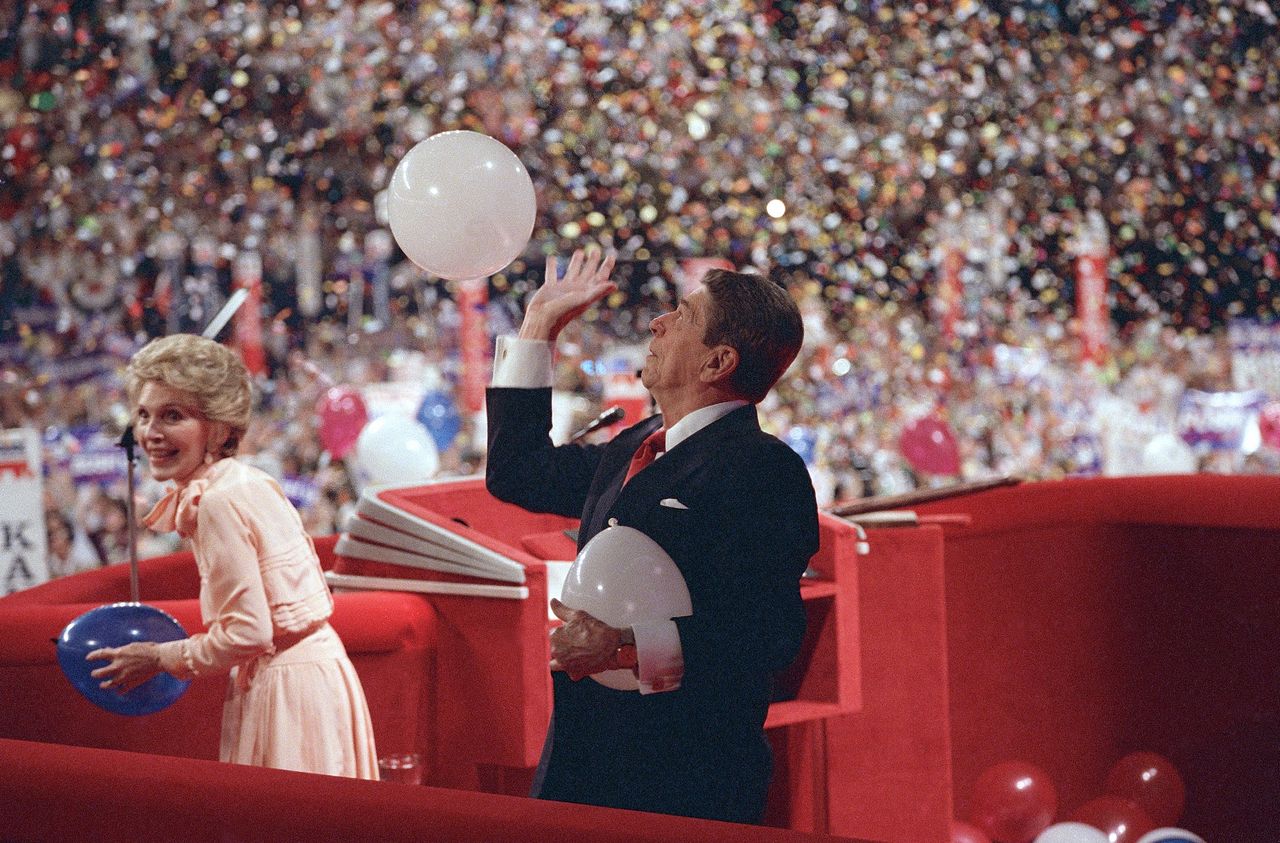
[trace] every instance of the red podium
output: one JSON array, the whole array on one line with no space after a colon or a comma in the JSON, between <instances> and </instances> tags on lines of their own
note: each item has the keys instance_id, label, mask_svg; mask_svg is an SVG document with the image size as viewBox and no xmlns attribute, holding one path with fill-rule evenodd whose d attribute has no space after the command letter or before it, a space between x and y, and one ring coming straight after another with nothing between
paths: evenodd
<instances>
[{"instance_id":1,"label":"red podium","mask_svg":"<svg viewBox=\"0 0 1280 843\"><path fill-rule=\"evenodd\" d=\"M396 578L507 589L506 596L430 593L428 597L437 614L437 680L434 724L438 737L432 765L445 784L514 793L525 792L539 758L550 713L548 582L548 563L574 559L576 519L533 513L492 498L479 478L373 491L385 521L404 515L428 532L515 562L522 568L525 597L519 597L509 581L417 568L343 554L340 541L333 568L335 586L367 576L383 587ZM802 581L802 593L808 613L808 631L796 663L779 679L777 696L766 725L773 730L854 712L860 707L856 530L840 518L821 516L821 547L811 564L813 576ZM800 790L800 805L815 803L813 775L807 774L781 786Z\"/></svg>"}]
</instances>

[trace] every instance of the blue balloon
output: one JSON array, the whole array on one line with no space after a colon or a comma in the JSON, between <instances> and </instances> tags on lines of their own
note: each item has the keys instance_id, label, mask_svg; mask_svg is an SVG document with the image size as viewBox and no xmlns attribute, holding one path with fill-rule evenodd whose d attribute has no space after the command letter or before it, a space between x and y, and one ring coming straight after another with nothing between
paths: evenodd
<instances>
[{"instance_id":1,"label":"blue balloon","mask_svg":"<svg viewBox=\"0 0 1280 843\"><path fill-rule=\"evenodd\" d=\"M90 675L92 671L109 664L107 660L86 660L87 654L102 647L117 647L136 642L162 642L187 638L187 633L175 618L162 610L142 603L123 602L96 607L68 623L57 640L58 661L68 680L89 701L110 712L131 716L151 714L168 707L185 692L190 683L163 672L126 693L99 687L101 680Z\"/></svg>"},{"instance_id":2,"label":"blue balloon","mask_svg":"<svg viewBox=\"0 0 1280 843\"><path fill-rule=\"evenodd\" d=\"M447 450L461 429L461 420L456 405L448 393L442 390L429 390L424 396L417 411L416 418L429 432L436 445L438 451L443 452Z\"/></svg>"}]
</instances>

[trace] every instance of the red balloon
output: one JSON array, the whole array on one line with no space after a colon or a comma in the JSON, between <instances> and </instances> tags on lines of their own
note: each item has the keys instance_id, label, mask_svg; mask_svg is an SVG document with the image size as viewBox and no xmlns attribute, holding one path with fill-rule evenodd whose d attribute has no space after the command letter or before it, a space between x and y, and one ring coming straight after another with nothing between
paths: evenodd
<instances>
[{"instance_id":1,"label":"red balloon","mask_svg":"<svg viewBox=\"0 0 1280 843\"><path fill-rule=\"evenodd\" d=\"M1258 421L1261 443L1272 449L1280 450L1280 401L1272 401L1263 406L1260 412Z\"/></svg>"},{"instance_id":2,"label":"red balloon","mask_svg":"<svg viewBox=\"0 0 1280 843\"><path fill-rule=\"evenodd\" d=\"M1098 828L1108 836L1109 843L1136 843L1142 836L1158 828L1137 802L1120 796L1104 795L1089 801L1077 809L1069 818L1073 821L1080 822Z\"/></svg>"},{"instance_id":3,"label":"red balloon","mask_svg":"<svg viewBox=\"0 0 1280 843\"><path fill-rule=\"evenodd\" d=\"M1028 843L1052 823L1057 809L1057 793L1053 782L1043 770L1027 762L1013 760L997 763L983 771L975 782L970 821L997 843Z\"/></svg>"},{"instance_id":4,"label":"red balloon","mask_svg":"<svg viewBox=\"0 0 1280 843\"><path fill-rule=\"evenodd\" d=\"M990 837L980 829L969 823L957 820L953 820L951 824L949 843L991 843Z\"/></svg>"},{"instance_id":5,"label":"red balloon","mask_svg":"<svg viewBox=\"0 0 1280 843\"><path fill-rule=\"evenodd\" d=\"M909 464L918 471L938 475L958 475L960 470L959 448L953 433L947 424L936 417L926 416L913 421L904 428L899 439L900 451Z\"/></svg>"},{"instance_id":6,"label":"red balloon","mask_svg":"<svg viewBox=\"0 0 1280 843\"><path fill-rule=\"evenodd\" d=\"M1140 751L1124 756L1112 767L1107 776L1105 786L1106 793L1129 799L1137 803L1157 827L1174 826L1181 817L1185 803L1185 787L1179 772L1169 760L1153 752Z\"/></svg>"},{"instance_id":7,"label":"red balloon","mask_svg":"<svg viewBox=\"0 0 1280 843\"><path fill-rule=\"evenodd\" d=\"M336 386L326 390L317 403L317 413L319 417L319 434L324 447L334 459L341 459L350 452L368 419L367 410L360 393L354 388L347 386Z\"/></svg>"}]
</instances>

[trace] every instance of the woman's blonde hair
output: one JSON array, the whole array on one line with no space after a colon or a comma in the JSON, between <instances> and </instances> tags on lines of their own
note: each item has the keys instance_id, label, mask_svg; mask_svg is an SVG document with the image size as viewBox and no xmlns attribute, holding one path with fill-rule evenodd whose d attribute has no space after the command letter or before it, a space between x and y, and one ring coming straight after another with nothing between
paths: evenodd
<instances>
[{"instance_id":1,"label":"woman's blonde hair","mask_svg":"<svg viewBox=\"0 0 1280 843\"><path fill-rule=\"evenodd\" d=\"M203 337L187 334L177 334L153 340L135 354L125 371L125 386L131 408L135 409L143 385L148 382L158 382L189 393L196 399L198 409L209 421L226 423L231 433L219 450L219 456L226 457L234 455L249 424L252 408L252 392L248 370L236 353L217 342Z\"/></svg>"}]
</instances>

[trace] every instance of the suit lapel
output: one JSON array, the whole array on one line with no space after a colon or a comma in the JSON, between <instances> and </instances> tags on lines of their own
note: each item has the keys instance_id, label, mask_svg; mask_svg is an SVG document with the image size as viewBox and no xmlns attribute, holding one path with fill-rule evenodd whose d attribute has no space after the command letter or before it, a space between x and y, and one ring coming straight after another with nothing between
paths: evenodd
<instances>
[{"instance_id":1,"label":"suit lapel","mask_svg":"<svg viewBox=\"0 0 1280 843\"><path fill-rule=\"evenodd\" d=\"M604 527L606 517L617 498L632 457L642 441L662 425L662 416L655 415L625 430L612 440L604 453L593 484L593 492L588 498L588 505L583 514L579 532L578 548L580 551L587 541Z\"/></svg>"},{"instance_id":2,"label":"suit lapel","mask_svg":"<svg viewBox=\"0 0 1280 843\"><path fill-rule=\"evenodd\" d=\"M679 489L686 484L690 476L705 466L718 449L726 446L727 441L747 433L760 430L754 404L735 410L691 435L634 477L625 487L620 487L625 466L611 487L613 494L609 502L601 501L597 511L624 523L659 504L663 498L678 497Z\"/></svg>"}]
</instances>

